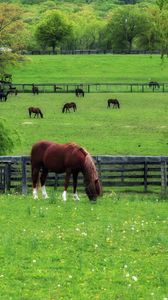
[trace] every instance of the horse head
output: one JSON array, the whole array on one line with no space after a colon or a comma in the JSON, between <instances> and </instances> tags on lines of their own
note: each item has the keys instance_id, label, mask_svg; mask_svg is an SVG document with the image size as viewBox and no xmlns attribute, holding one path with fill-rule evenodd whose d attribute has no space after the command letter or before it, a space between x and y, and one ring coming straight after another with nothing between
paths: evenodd
<instances>
[{"instance_id":1,"label":"horse head","mask_svg":"<svg viewBox=\"0 0 168 300\"><path fill-rule=\"evenodd\" d=\"M96 179L95 179L89 182L90 183L86 185L85 190L86 193L90 201L96 201L98 196L100 196L102 194L102 190L100 182L98 178Z\"/></svg>"}]
</instances>

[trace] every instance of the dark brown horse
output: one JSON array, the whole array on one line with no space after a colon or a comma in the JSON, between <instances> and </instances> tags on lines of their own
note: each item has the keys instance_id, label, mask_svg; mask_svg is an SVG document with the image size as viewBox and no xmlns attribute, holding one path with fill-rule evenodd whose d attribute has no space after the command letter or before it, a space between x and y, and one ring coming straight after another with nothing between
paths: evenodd
<instances>
[{"instance_id":1,"label":"dark brown horse","mask_svg":"<svg viewBox=\"0 0 168 300\"><path fill-rule=\"evenodd\" d=\"M39 94L39 90L38 87L33 84L32 87L32 92L35 96L36 93L38 95Z\"/></svg>"},{"instance_id":2,"label":"dark brown horse","mask_svg":"<svg viewBox=\"0 0 168 300\"><path fill-rule=\"evenodd\" d=\"M45 187L45 183L49 170L58 174L65 173L64 191L62 195L63 200L66 201L67 188L68 188L71 175L72 173L73 179L73 191L75 200L79 200L77 192L77 183L78 173L82 172L84 177L85 191L87 195L90 200L96 201L97 197L101 195L102 190L95 165L91 156L86 150L82 148L78 145L73 143L62 144L58 144L53 142L45 141L40 141L32 146L31 155L32 180L33 182L33 195L34 199L38 199L38 191L37 191L39 175L41 170L40 181L42 190L42 194L43 198L48 198Z\"/></svg>"},{"instance_id":3,"label":"dark brown horse","mask_svg":"<svg viewBox=\"0 0 168 300\"><path fill-rule=\"evenodd\" d=\"M28 109L29 113L29 117L31 117L32 113L34 114L34 118L37 117L38 119L39 115L42 119L43 118L43 114L40 108L36 107L37 108L33 107L29 107Z\"/></svg>"},{"instance_id":4,"label":"dark brown horse","mask_svg":"<svg viewBox=\"0 0 168 300\"><path fill-rule=\"evenodd\" d=\"M153 88L153 90L156 88L160 88L160 84L158 82L154 81L150 81L149 83L149 87L152 88Z\"/></svg>"},{"instance_id":5,"label":"dark brown horse","mask_svg":"<svg viewBox=\"0 0 168 300\"><path fill-rule=\"evenodd\" d=\"M62 111L62 113L66 112L70 112L70 109L73 109L74 113L77 109L76 103L72 102L71 103L67 103L63 106Z\"/></svg>"},{"instance_id":6,"label":"dark brown horse","mask_svg":"<svg viewBox=\"0 0 168 300\"><path fill-rule=\"evenodd\" d=\"M113 108L120 108L120 105L118 100L116 99L108 99L107 102L107 106L109 109L112 104Z\"/></svg>"},{"instance_id":7,"label":"dark brown horse","mask_svg":"<svg viewBox=\"0 0 168 300\"><path fill-rule=\"evenodd\" d=\"M83 89L80 88L76 88L75 93L77 97L81 97L80 96L84 97L84 93Z\"/></svg>"},{"instance_id":8,"label":"dark brown horse","mask_svg":"<svg viewBox=\"0 0 168 300\"><path fill-rule=\"evenodd\" d=\"M6 102L9 94L10 92L9 91L5 92L2 90L0 90L0 101L5 101Z\"/></svg>"}]
</instances>

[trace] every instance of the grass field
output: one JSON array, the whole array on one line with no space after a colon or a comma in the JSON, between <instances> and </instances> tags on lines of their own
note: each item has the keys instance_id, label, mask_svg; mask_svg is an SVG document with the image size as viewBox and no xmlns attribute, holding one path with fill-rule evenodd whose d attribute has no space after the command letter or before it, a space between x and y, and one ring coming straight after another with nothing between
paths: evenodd
<instances>
[{"instance_id":1,"label":"grass field","mask_svg":"<svg viewBox=\"0 0 168 300\"><path fill-rule=\"evenodd\" d=\"M159 55L82 55L53 55L37 56L28 56L29 61L23 65L21 65L15 69L9 70L13 75L13 82L16 83L78 83L84 83L123 82L133 83L138 82L143 83L147 83L151 80L162 82L168 82L168 62L166 57L163 63Z\"/></svg>"},{"instance_id":2,"label":"grass field","mask_svg":"<svg viewBox=\"0 0 168 300\"><path fill-rule=\"evenodd\" d=\"M49 191L50 199L34 201L30 195L24 197L18 194L0 195L0 225L0 299L5 300L159 300L168 300L168 260L168 237L167 232L168 218L167 214L168 206L167 200L160 200L158 194L115 193L111 188L94 205L90 204L86 196L80 193L81 202L77 203L73 201L71 193L68 193L68 200L66 204L61 201L61 191ZM103 154L118 155L167 155L168 135L168 107L167 94L160 93L114 94L93 94L85 94L85 98L78 98L73 94L40 94L36 96L29 94L20 94L16 96L10 96L7 102L0 102L0 119L9 130L10 134L14 141L14 149L9 151L7 155L29 155L33 143L42 139L52 140L62 143L73 141L82 145L93 155ZM74 82L147 82L152 79L161 82L167 82L167 60L162 66L159 56L119 56L115 55L99 56L31 56L32 62L12 71L14 83ZM28 118L28 106L40 107L44 114L44 119ZM63 104L72 101L77 102L77 111L65 114L61 112ZM122 109L107 109L107 99L112 97L118 98Z\"/></svg>"},{"instance_id":3,"label":"grass field","mask_svg":"<svg viewBox=\"0 0 168 300\"><path fill-rule=\"evenodd\" d=\"M103 94L86 94L84 98L78 98L73 94L40 94L37 96L30 94L20 94L17 96L10 96L7 102L0 102L1 115L0 119L10 131L14 142L14 149L7 154L15 155L29 155L32 143L43 139L56 141L60 143L65 143L71 141L78 143L90 151L92 155L108 154L113 155L167 155L168 133L168 107L167 94L115 94ZM40 119L28 118L28 106L40 107L44 114L44 118ZM61 111L64 103L74 101L77 103L77 111L63 114ZM107 99L110 97L117 97L121 105L121 109L107 109Z\"/></svg>"},{"instance_id":4,"label":"grass field","mask_svg":"<svg viewBox=\"0 0 168 300\"><path fill-rule=\"evenodd\" d=\"M0 196L1 211L0 220L1 225L0 236L0 287L0 298L4 300L61 300L87 300L91 299L110 300L116 299L133 300L164 300L168 298L168 275L167 270L168 240L167 231L168 219L167 214L168 202L158 202L157 196L131 195L121 195L112 193L105 196L98 201L96 205L91 205L86 198L82 197L80 202L76 204L70 196L66 204L61 201L59 195L54 196L48 201L34 201L30 198L17 195Z\"/></svg>"}]
</instances>

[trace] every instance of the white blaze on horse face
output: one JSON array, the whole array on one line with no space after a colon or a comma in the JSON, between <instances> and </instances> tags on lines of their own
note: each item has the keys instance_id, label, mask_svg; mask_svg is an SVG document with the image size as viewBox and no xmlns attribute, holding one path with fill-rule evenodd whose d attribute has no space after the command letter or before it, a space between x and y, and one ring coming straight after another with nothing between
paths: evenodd
<instances>
[{"instance_id":1,"label":"white blaze on horse face","mask_svg":"<svg viewBox=\"0 0 168 300\"><path fill-rule=\"evenodd\" d=\"M42 197L45 199L49 198L48 197L46 190L45 185L41 187L42 191Z\"/></svg>"},{"instance_id":2,"label":"white blaze on horse face","mask_svg":"<svg viewBox=\"0 0 168 300\"><path fill-rule=\"evenodd\" d=\"M38 199L38 197L37 188L33 188L33 197L34 199Z\"/></svg>"},{"instance_id":3,"label":"white blaze on horse face","mask_svg":"<svg viewBox=\"0 0 168 300\"><path fill-rule=\"evenodd\" d=\"M77 192L73 194L74 199L75 201L79 201L80 199L78 196Z\"/></svg>"},{"instance_id":4,"label":"white blaze on horse face","mask_svg":"<svg viewBox=\"0 0 168 300\"><path fill-rule=\"evenodd\" d=\"M65 190L62 194L63 201L67 201L67 192Z\"/></svg>"}]
</instances>

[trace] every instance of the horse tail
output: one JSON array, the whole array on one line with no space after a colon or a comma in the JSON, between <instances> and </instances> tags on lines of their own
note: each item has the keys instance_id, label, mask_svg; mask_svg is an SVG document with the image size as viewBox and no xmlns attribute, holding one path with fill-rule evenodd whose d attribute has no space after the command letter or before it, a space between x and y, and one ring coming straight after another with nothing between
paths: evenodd
<instances>
[{"instance_id":1,"label":"horse tail","mask_svg":"<svg viewBox=\"0 0 168 300\"><path fill-rule=\"evenodd\" d=\"M82 95L84 98L84 91L82 91Z\"/></svg>"},{"instance_id":2,"label":"horse tail","mask_svg":"<svg viewBox=\"0 0 168 300\"><path fill-rule=\"evenodd\" d=\"M108 99L107 104L107 108L110 107L110 103Z\"/></svg>"},{"instance_id":3,"label":"horse tail","mask_svg":"<svg viewBox=\"0 0 168 300\"><path fill-rule=\"evenodd\" d=\"M30 108L28 109L29 113L29 117L31 117L31 109Z\"/></svg>"},{"instance_id":4,"label":"horse tail","mask_svg":"<svg viewBox=\"0 0 168 300\"><path fill-rule=\"evenodd\" d=\"M66 106L65 108L65 104L62 109L62 113L64 113Z\"/></svg>"},{"instance_id":5,"label":"horse tail","mask_svg":"<svg viewBox=\"0 0 168 300\"><path fill-rule=\"evenodd\" d=\"M42 118L43 118L43 114L39 108L39 113L41 117Z\"/></svg>"},{"instance_id":6,"label":"horse tail","mask_svg":"<svg viewBox=\"0 0 168 300\"><path fill-rule=\"evenodd\" d=\"M118 108L120 108L120 104L118 100Z\"/></svg>"}]
</instances>

